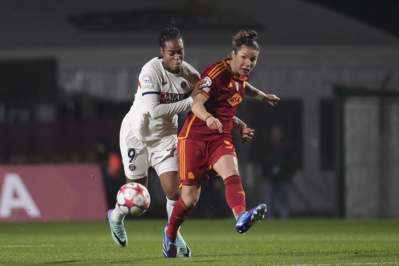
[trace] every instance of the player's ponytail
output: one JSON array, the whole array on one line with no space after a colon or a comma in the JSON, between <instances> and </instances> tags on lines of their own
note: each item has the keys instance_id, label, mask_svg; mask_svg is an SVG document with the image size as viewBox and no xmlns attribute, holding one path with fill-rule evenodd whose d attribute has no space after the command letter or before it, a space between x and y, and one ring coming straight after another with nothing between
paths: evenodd
<instances>
[{"instance_id":1,"label":"player's ponytail","mask_svg":"<svg viewBox=\"0 0 399 266\"><path fill-rule=\"evenodd\" d=\"M234 36L233 37L233 41L232 41L234 53L235 52L236 54L243 44L249 47L258 51L260 50L259 46L256 40L257 40L257 36L258 36L256 31L252 30L244 31L246 30L241 30Z\"/></svg>"}]
</instances>

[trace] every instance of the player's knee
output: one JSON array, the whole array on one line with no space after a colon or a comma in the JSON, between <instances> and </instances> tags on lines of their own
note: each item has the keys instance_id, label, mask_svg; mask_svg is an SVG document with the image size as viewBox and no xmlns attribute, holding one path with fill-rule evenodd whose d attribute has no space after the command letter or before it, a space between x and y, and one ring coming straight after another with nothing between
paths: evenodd
<instances>
[{"instance_id":1,"label":"player's knee","mask_svg":"<svg viewBox=\"0 0 399 266\"><path fill-rule=\"evenodd\" d=\"M180 189L173 189L175 190L165 191L165 193L167 198L174 201L177 201L180 197L181 196Z\"/></svg>"},{"instance_id":2,"label":"player's knee","mask_svg":"<svg viewBox=\"0 0 399 266\"><path fill-rule=\"evenodd\" d=\"M183 197L182 198L185 205L189 208L191 208L195 207L199 200L199 196L197 196L192 194L190 195L186 195Z\"/></svg>"}]
</instances>

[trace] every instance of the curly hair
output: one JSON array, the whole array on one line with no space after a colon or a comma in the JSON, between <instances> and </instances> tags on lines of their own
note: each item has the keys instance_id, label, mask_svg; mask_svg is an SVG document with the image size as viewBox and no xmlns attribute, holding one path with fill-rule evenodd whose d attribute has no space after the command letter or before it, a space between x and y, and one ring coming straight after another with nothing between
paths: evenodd
<instances>
[{"instance_id":1,"label":"curly hair","mask_svg":"<svg viewBox=\"0 0 399 266\"><path fill-rule=\"evenodd\" d=\"M260 52L260 48L256 40L258 35L256 31L252 30L244 31L246 30L241 30L234 36L233 37L233 42L232 40L233 48L234 52L237 53L240 49L242 45L245 45Z\"/></svg>"},{"instance_id":2,"label":"curly hair","mask_svg":"<svg viewBox=\"0 0 399 266\"><path fill-rule=\"evenodd\" d=\"M172 18L170 25L162 30L159 37L159 44L161 48L164 48L165 46L165 42L170 40L179 38L183 38L182 34L179 29L175 26L175 23L173 19Z\"/></svg>"}]
</instances>

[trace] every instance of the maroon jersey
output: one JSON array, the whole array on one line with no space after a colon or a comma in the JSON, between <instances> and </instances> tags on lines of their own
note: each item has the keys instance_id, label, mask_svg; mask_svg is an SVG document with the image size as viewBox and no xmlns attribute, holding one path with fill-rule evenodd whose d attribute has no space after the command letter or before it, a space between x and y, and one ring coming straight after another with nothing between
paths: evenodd
<instances>
[{"instance_id":1,"label":"maroon jersey","mask_svg":"<svg viewBox=\"0 0 399 266\"><path fill-rule=\"evenodd\" d=\"M223 134L231 134L233 127L233 118L236 114L238 105L242 102L245 92L245 88L247 76L240 76L234 75L226 62L227 59L218 62L207 67L201 75L201 79L205 79L207 87L203 89L202 94L208 98L204 105L207 111L220 121L223 126ZM185 120L184 125L179 135L179 139L191 138L211 141L219 138L221 134L217 131L210 129L205 122L200 119L193 113L189 112Z\"/></svg>"}]
</instances>

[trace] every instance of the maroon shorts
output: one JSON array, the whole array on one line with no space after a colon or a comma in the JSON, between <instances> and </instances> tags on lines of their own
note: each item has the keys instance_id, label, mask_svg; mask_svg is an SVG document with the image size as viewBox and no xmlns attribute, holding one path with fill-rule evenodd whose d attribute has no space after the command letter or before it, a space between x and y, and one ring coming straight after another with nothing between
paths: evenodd
<instances>
[{"instance_id":1,"label":"maroon shorts","mask_svg":"<svg viewBox=\"0 0 399 266\"><path fill-rule=\"evenodd\" d=\"M222 136L220 139L212 141L206 141L194 139L179 139L178 143L179 165L179 173L182 185L199 185L208 180L207 171L213 171L213 166L222 155L232 155L237 157L234 146L232 136L226 134L226 136Z\"/></svg>"}]
</instances>

